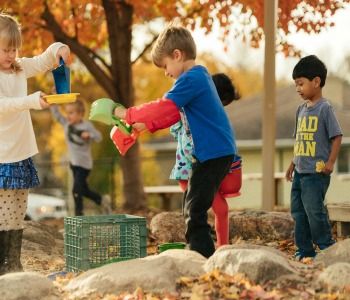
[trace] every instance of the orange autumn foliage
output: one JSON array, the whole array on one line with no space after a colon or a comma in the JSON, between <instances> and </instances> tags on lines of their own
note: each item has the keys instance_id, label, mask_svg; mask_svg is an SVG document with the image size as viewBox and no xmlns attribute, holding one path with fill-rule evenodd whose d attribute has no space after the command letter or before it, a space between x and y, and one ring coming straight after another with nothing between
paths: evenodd
<instances>
[{"instance_id":1,"label":"orange autumn foliage","mask_svg":"<svg viewBox=\"0 0 350 300\"><path fill-rule=\"evenodd\" d=\"M198 26L205 28L207 32L211 32L215 19L220 23L222 35L222 39L228 38L230 33L235 37L239 37L248 42L254 47L259 47L260 43L264 36L263 32L264 16L264 0L242 0L238 1L228 0L221 1L211 0L194 1L138 0L112 0L116 7L126 4L132 9L134 24L144 24L157 18L161 17L168 21L177 18L192 29ZM84 45L93 51L105 46L108 41L109 34L107 29L103 0L55 0L51 1L41 0L1 0L1 6L4 10L17 15L23 28L25 42L23 52L39 52L53 41L53 37L43 18L44 9L49 9L66 34L77 39L79 43ZM350 1L346 0L333 1L329 0L321 1L285 0L287 1L278 1L278 25L279 45L278 49L288 55L294 55L292 46L285 42L284 38L292 28L297 31L303 30L308 33L318 33L324 29L333 25L329 18Z\"/></svg>"}]
</instances>

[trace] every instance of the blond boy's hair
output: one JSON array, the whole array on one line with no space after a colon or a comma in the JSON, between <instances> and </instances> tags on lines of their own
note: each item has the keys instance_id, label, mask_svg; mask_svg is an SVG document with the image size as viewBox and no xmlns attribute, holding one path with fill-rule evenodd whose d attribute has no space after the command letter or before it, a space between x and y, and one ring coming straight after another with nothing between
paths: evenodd
<instances>
[{"instance_id":1,"label":"blond boy's hair","mask_svg":"<svg viewBox=\"0 0 350 300\"><path fill-rule=\"evenodd\" d=\"M16 19L9 15L0 12L0 44L4 46L5 47L18 49L22 46L22 41L20 25L16 20ZM21 69L20 65L16 62L14 62L12 66L13 70L16 72L21 71Z\"/></svg>"},{"instance_id":2,"label":"blond boy's hair","mask_svg":"<svg viewBox=\"0 0 350 300\"><path fill-rule=\"evenodd\" d=\"M85 111L85 105L83 101L79 99L74 102L66 104L66 106L70 106L74 107L75 111L84 115Z\"/></svg>"},{"instance_id":3,"label":"blond boy's hair","mask_svg":"<svg viewBox=\"0 0 350 300\"><path fill-rule=\"evenodd\" d=\"M151 54L153 62L156 66L160 67L162 59L168 56L172 57L174 49L177 49L184 53L186 60L195 59L196 57L196 46L190 31L183 27L170 24L158 37L152 49Z\"/></svg>"}]
</instances>

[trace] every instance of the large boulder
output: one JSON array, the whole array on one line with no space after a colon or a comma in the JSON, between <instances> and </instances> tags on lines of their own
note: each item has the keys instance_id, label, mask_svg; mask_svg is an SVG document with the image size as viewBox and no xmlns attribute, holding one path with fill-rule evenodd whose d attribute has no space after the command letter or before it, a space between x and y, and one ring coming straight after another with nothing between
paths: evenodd
<instances>
[{"instance_id":1,"label":"large boulder","mask_svg":"<svg viewBox=\"0 0 350 300\"><path fill-rule=\"evenodd\" d=\"M63 235L55 228L51 226L46 225L42 223L33 221L26 221L24 224L23 238L25 245L24 249L26 249L26 245L35 244L44 252L48 254L63 254Z\"/></svg>"},{"instance_id":2,"label":"large boulder","mask_svg":"<svg viewBox=\"0 0 350 300\"><path fill-rule=\"evenodd\" d=\"M294 226L294 222L290 214L286 212L276 212L254 211L246 211L242 212L230 212L230 238L237 237L241 237L244 239L254 239L259 238L265 241L285 240L293 237Z\"/></svg>"},{"instance_id":3,"label":"large boulder","mask_svg":"<svg viewBox=\"0 0 350 300\"><path fill-rule=\"evenodd\" d=\"M35 299L48 300L57 300L62 298L58 296L58 292L51 281L42 275L32 272L21 272L19 273L11 273L0 276L0 288L1 294L0 298L8 300L31 300Z\"/></svg>"},{"instance_id":4,"label":"large boulder","mask_svg":"<svg viewBox=\"0 0 350 300\"><path fill-rule=\"evenodd\" d=\"M350 286L350 264L348 263L336 263L329 266L320 273L318 277L318 281L332 288L337 289L342 289L347 286Z\"/></svg>"},{"instance_id":5,"label":"large boulder","mask_svg":"<svg viewBox=\"0 0 350 300\"><path fill-rule=\"evenodd\" d=\"M230 238L239 237L246 239L254 239L258 238L267 241L272 241L290 239L293 237L294 226L294 222L289 213L285 212L246 211L244 212L231 212L229 217L230 221L229 228L230 226ZM154 238L159 242L170 242L185 241L185 222L181 213L177 212L162 212L153 217L150 224L150 231ZM210 213L210 223L213 223L212 217Z\"/></svg>"},{"instance_id":6,"label":"large boulder","mask_svg":"<svg viewBox=\"0 0 350 300\"><path fill-rule=\"evenodd\" d=\"M322 251L316 256L315 261L317 263L321 263L325 265L326 267L339 262L350 263L350 240L349 238L342 241L340 241L336 243L330 247Z\"/></svg>"},{"instance_id":7,"label":"large boulder","mask_svg":"<svg viewBox=\"0 0 350 300\"><path fill-rule=\"evenodd\" d=\"M175 249L162 252L161 254L139 259L135 259L106 265L99 268L90 270L73 279L65 288L67 292L71 293L73 297L91 297L96 293L105 294L112 293L117 294L126 291L132 292L139 287L145 291L156 292L175 292L176 288L176 280L182 276L198 276L204 273L203 268L206 259L196 252L188 250L181 250Z\"/></svg>"},{"instance_id":8,"label":"large boulder","mask_svg":"<svg viewBox=\"0 0 350 300\"><path fill-rule=\"evenodd\" d=\"M234 246L228 246L218 249L208 260L204 265L204 269L207 273L217 269L230 275L234 275L238 273L243 273L251 280L257 283L263 283L269 280L274 280L285 275L293 275L297 274L297 270L291 265L285 255L277 250L266 247L244 245L241 249L238 244Z\"/></svg>"},{"instance_id":9,"label":"large boulder","mask_svg":"<svg viewBox=\"0 0 350 300\"><path fill-rule=\"evenodd\" d=\"M39 222L32 221L28 221L23 225L25 226L23 234L21 260L25 271L38 271L46 273L49 273L62 270L65 266L64 255L64 246L63 235L55 228Z\"/></svg>"},{"instance_id":10,"label":"large boulder","mask_svg":"<svg viewBox=\"0 0 350 300\"><path fill-rule=\"evenodd\" d=\"M150 229L151 233L156 240L160 243L167 242L180 242L185 241L185 223L184 218L182 214L178 212L162 212L153 217L150 223Z\"/></svg>"}]
</instances>

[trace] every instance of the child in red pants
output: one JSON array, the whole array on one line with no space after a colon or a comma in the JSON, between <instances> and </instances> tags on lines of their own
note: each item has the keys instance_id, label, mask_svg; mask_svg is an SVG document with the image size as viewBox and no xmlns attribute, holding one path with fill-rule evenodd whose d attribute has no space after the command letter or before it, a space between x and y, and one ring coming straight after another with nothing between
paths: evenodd
<instances>
[{"instance_id":1,"label":"child in red pants","mask_svg":"<svg viewBox=\"0 0 350 300\"><path fill-rule=\"evenodd\" d=\"M189 176L192 168L192 161L193 145L191 135L186 118L185 119L181 113L181 121L171 126L170 131L171 133L177 141L176 161L170 175L170 179L178 180L181 189L185 192L187 188ZM215 228L217 240L217 245L218 247L229 243L229 222L228 211L229 211L227 202L223 193L219 190L216 194L212 204L212 208L215 216ZM224 106L225 106L236 100L240 99L230 78L225 74L219 73L212 76L214 82L221 101ZM235 162L241 159L237 156Z\"/></svg>"}]
</instances>

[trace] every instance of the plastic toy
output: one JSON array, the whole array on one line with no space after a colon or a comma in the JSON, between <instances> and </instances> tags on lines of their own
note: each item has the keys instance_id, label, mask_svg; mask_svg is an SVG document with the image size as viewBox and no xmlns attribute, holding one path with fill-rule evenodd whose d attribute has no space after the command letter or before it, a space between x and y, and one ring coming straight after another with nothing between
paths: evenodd
<instances>
[{"instance_id":1,"label":"plastic toy","mask_svg":"<svg viewBox=\"0 0 350 300\"><path fill-rule=\"evenodd\" d=\"M69 94L71 89L70 84L70 68L66 66L65 62L64 61L61 56L60 60L60 64L56 69L52 70L52 72L55 84L56 92L58 94Z\"/></svg>"},{"instance_id":2,"label":"plastic toy","mask_svg":"<svg viewBox=\"0 0 350 300\"><path fill-rule=\"evenodd\" d=\"M97 121L103 123L107 125L114 125L110 133L110 137L121 155L125 155L130 148L135 143L139 133L135 130L131 126L127 124L122 120L114 116L113 112L115 108L122 105L108 98L100 98L102 99L95 100L92 104L90 112L89 119L93 121Z\"/></svg>"},{"instance_id":3,"label":"plastic toy","mask_svg":"<svg viewBox=\"0 0 350 300\"><path fill-rule=\"evenodd\" d=\"M66 65L64 61L61 56L60 61L60 65L56 69L52 70L55 85L56 93L58 94L50 95L45 95L44 97L47 102L51 104L61 104L68 103L76 101L77 97L80 93L71 93L70 80L70 69Z\"/></svg>"}]
</instances>

